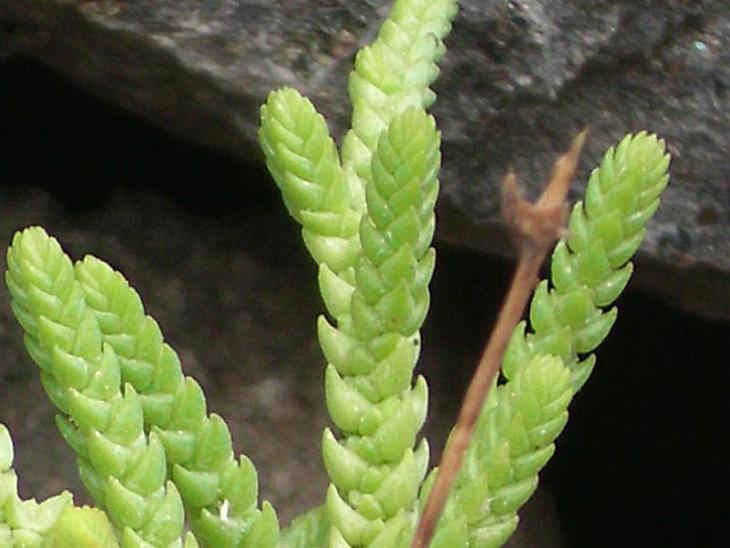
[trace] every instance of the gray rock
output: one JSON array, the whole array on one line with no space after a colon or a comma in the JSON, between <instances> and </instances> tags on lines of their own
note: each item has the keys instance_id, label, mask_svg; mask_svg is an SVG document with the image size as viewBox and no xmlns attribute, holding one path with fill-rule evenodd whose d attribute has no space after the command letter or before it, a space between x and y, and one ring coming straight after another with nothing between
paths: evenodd
<instances>
[{"instance_id":1,"label":"gray rock","mask_svg":"<svg viewBox=\"0 0 730 548\"><path fill-rule=\"evenodd\" d=\"M507 167L513 164L533 194L548 174L553 160L577 131L588 125L592 138L582 163L581 181L603 152L626 132L649 128L666 138L673 157L673 181L643 249L637 281L681 305L712 316L730 318L730 97L730 4L723 0L653 2L630 0L462 0L437 90L441 96L435 110L444 133L444 164L440 238L489 252L510 253L498 212L497 183ZM273 87L291 84L310 96L330 121L337 136L347 127L346 77L356 48L371 39L391 3L385 0L263 0L194 2L190 0L123 1L5 0L0 5L0 56L15 52L49 64L89 90L196 141L255 161L261 159L255 141L259 105Z\"/></svg>"}]
</instances>

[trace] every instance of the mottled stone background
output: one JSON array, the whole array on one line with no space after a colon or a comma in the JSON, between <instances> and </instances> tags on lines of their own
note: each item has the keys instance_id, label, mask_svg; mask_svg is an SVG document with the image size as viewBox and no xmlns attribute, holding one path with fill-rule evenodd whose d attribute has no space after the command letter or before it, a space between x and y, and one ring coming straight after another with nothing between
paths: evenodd
<instances>
[{"instance_id":1,"label":"mottled stone background","mask_svg":"<svg viewBox=\"0 0 730 548\"><path fill-rule=\"evenodd\" d=\"M673 157L673 182L642 249L644 259L652 265L641 270L636 282L688 308L713 317L730 318L730 130L730 3L723 0L462 0L436 91L441 95L434 111L443 130L444 167L440 239L492 253L509 254L498 213L497 182L508 166L513 165L533 193L543 182L555 157L581 128L590 127L591 135L574 195L581 193L586 174L606 149L629 131L648 129L666 138ZM283 85L294 86L312 98L339 137L348 124L346 80L356 48L372 39L388 10L391 0L150 0L128 1L41 0L4 0L0 6L0 56L27 56L52 67L93 93L197 142L252 161L261 160L255 138L259 106L270 89Z\"/></svg>"}]
</instances>

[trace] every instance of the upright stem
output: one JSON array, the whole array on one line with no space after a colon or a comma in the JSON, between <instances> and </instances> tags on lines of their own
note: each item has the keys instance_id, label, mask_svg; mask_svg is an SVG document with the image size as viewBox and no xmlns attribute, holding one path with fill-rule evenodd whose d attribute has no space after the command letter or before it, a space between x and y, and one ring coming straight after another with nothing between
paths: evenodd
<instances>
[{"instance_id":1,"label":"upright stem","mask_svg":"<svg viewBox=\"0 0 730 548\"><path fill-rule=\"evenodd\" d=\"M503 356L514 328L520 320L533 290L538 281L539 268L554 242L563 233L567 212L566 197L586 135L585 130L576 137L569 151L556 161L550 181L535 205L519 197L515 174L509 172L503 182L503 212L507 221L514 225L520 244L519 260L509 288L496 322L464 399L456 424L444 452L434 484L426 504L410 548L426 548L431 540L462 463L482 408L500 368Z\"/></svg>"}]
</instances>

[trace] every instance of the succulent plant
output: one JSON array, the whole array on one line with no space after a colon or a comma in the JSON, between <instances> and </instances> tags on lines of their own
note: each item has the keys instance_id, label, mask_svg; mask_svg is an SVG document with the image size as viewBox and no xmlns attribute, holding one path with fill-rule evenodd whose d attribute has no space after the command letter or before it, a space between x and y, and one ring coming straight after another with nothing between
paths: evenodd
<instances>
[{"instance_id":1,"label":"succulent plant","mask_svg":"<svg viewBox=\"0 0 730 548\"><path fill-rule=\"evenodd\" d=\"M273 506L258 500L258 478L252 461L233 453L231 435L223 417L209 413L201 386L182 372L180 360L123 275L92 255L74 263L40 226L18 231L8 252L7 284L28 353L40 369L42 384L58 411L57 426L76 454L80 476L98 507L75 507L68 492L39 503L18 498L9 431L0 424L0 546L105 548L128 547L409 547L438 469L429 470L429 446L419 433L428 412L427 380L414 374L421 348L420 329L430 306L429 284L435 265L434 236L441 139L434 117L426 112L436 98L431 89L458 4L455 0L397 0L373 43L358 52L349 85L353 121L339 149L313 103L289 87L272 92L261 109L260 141L267 165L317 267L319 288L326 310L315 325L326 364L324 376L326 404L333 423L321 437L323 462L330 480L326 498L281 530ZM495 382L481 411L462 466L431 541L433 548L500 546L517 527L519 507L535 492L539 472L555 452L554 442L568 420L568 406L595 366L594 349L607 335L617 317L615 302L632 273L631 257L638 248L668 180L669 157L657 136L643 132L625 137L590 175L584 201L573 207L565 237L555 245L549 277L536 287L526 320L515 327L502 362L502 381Z\"/></svg>"}]
</instances>

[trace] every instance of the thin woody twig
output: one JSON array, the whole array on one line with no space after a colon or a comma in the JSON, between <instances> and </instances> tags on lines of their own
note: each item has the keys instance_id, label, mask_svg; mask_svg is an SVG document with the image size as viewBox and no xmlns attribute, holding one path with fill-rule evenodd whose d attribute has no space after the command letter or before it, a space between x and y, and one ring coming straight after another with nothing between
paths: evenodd
<instances>
[{"instance_id":1,"label":"thin woody twig","mask_svg":"<svg viewBox=\"0 0 730 548\"><path fill-rule=\"evenodd\" d=\"M519 196L516 177L511 171L503 179L503 200L502 207L506 220L515 227L520 246L519 260L506 296L496 322L464 399L460 413L443 455L437 475L412 542L411 548L426 548L430 542L461 465L482 408L500 368L502 359L514 327L520 320L526 305L538 280L539 269L554 242L563 233L568 211L566 200L568 191L587 132L583 131L575 139L569 151L556 161L550 181L537 201L533 205Z\"/></svg>"}]
</instances>

